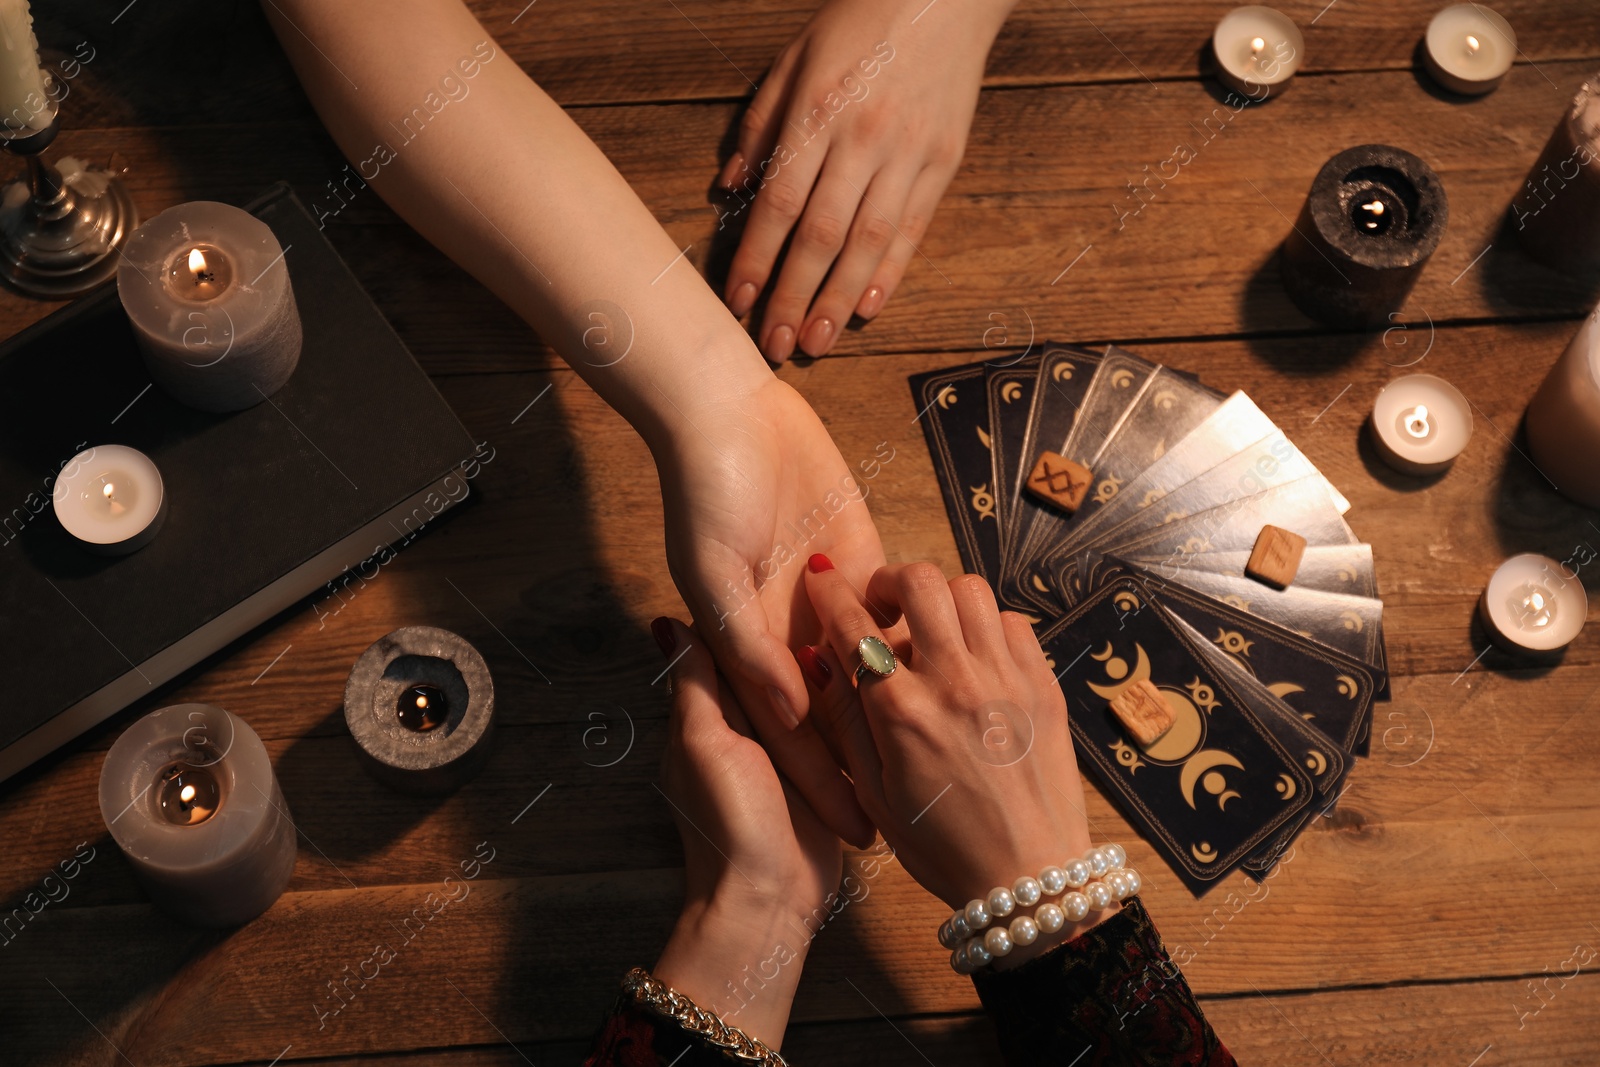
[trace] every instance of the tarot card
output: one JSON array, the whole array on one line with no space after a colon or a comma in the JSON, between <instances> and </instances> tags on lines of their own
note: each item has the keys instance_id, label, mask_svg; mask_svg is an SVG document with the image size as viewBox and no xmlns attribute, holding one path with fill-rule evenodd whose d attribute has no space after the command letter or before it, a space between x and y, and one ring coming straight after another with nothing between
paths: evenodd
<instances>
[{"instance_id":1,"label":"tarot card","mask_svg":"<svg viewBox=\"0 0 1600 1067\"><path fill-rule=\"evenodd\" d=\"M1060 452L1070 434L1086 392L1101 359L1100 354L1074 346L1047 345L1042 355L1037 374L1032 407L1014 482L1008 489L1007 516L1017 516L1005 532L1002 547L1002 559L1008 550L1011 538L1032 521L1032 513L1041 506L1023 491L1023 480L1040 452L1046 450Z\"/></svg>"},{"instance_id":2,"label":"tarot card","mask_svg":"<svg viewBox=\"0 0 1600 1067\"><path fill-rule=\"evenodd\" d=\"M980 575L993 584L999 576L1000 544L985 388L986 362L912 375L910 385L956 544L966 570Z\"/></svg>"},{"instance_id":3,"label":"tarot card","mask_svg":"<svg viewBox=\"0 0 1600 1067\"><path fill-rule=\"evenodd\" d=\"M1282 591L1251 579L1210 573L1186 566L1179 568L1150 568L1145 574L1151 583L1173 582L1362 661L1373 672L1380 698L1387 692L1387 669L1382 634L1382 604L1380 600L1304 589L1295 584Z\"/></svg>"},{"instance_id":4,"label":"tarot card","mask_svg":"<svg viewBox=\"0 0 1600 1067\"><path fill-rule=\"evenodd\" d=\"M1370 667L1357 658L1329 648L1289 630L1172 583L1157 586L1146 576L1132 579L1169 610L1207 638L1207 650L1221 650L1330 739L1347 750L1364 756L1378 684Z\"/></svg>"},{"instance_id":5,"label":"tarot card","mask_svg":"<svg viewBox=\"0 0 1600 1067\"><path fill-rule=\"evenodd\" d=\"M1012 364L992 365L986 370L986 398L990 437L994 493L1002 552L1014 518L1008 509L1008 490L1019 478L1017 467L1021 459L1041 357L1036 355Z\"/></svg>"},{"instance_id":6,"label":"tarot card","mask_svg":"<svg viewBox=\"0 0 1600 1067\"><path fill-rule=\"evenodd\" d=\"M1169 447L1177 444L1222 405L1224 398L1219 393L1166 367L1158 367L1103 449L1093 469L1095 481L1084 507L1106 504L1127 484L1165 455Z\"/></svg>"},{"instance_id":7,"label":"tarot card","mask_svg":"<svg viewBox=\"0 0 1600 1067\"><path fill-rule=\"evenodd\" d=\"M1060 678L1079 755L1188 886L1199 896L1264 844L1309 804L1314 793L1312 780L1298 760L1259 719L1228 677L1213 665L1197 643L1154 605L1156 600L1132 578L1111 581L1044 633L1040 641L1056 663L1066 663ZM1156 684L1174 714L1174 724L1152 744L1143 747L1129 737L1109 709L1109 702L1141 679Z\"/></svg>"},{"instance_id":8,"label":"tarot card","mask_svg":"<svg viewBox=\"0 0 1600 1067\"><path fill-rule=\"evenodd\" d=\"M1293 581L1292 587L1373 599L1378 599L1371 545L1366 544L1348 545L1308 546ZM1184 568L1244 579L1244 567L1250 555L1249 551L1192 554L1185 559ZM1149 567L1158 561L1126 556L1130 562Z\"/></svg>"}]
</instances>

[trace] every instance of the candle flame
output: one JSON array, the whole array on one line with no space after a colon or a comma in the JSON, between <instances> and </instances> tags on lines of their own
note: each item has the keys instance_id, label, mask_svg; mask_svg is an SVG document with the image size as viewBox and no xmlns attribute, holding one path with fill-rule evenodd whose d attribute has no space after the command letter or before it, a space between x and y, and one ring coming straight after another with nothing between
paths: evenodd
<instances>
[{"instance_id":1,"label":"candle flame","mask_svg":"<svg viewBox=\"0 0 1600 1067\"><path fill-rule=\"evenodd\" d=\"M415 699L416 706L420 709L424 709L428 707L428 698L424 695L418 695Z\"/></svg>"},{"instance_id":2,"label":"candle flame","mask_svg":"<svg viewBox=\"0 0 1600 1067\"><path fill-rule=\"evenodd\" d=\"M1372 214L1381 216L1385 210L1383 203L1379 200L1375 200L1362 206Z\"/></svg>"},{"instance_id":3,"label":"candle flame","mask_svg":"<svg viewBox=\"0 0 1600 1067\"><path fill-rule=\"evenodd\" d=\"M188 266L190 271L198 277L207 270L206 258L200 248L192 248L188 256Z\"/></svg>"},{"instance_id":4,"label":"candle flame","mask_svg":"<svg viewBox=\"0 0 1600 1067\"><path fill-rule=\"evenodd\" d=\"M180 792L180 799L185 803L192 803L196 794L196 788L192 785L184 785Z\"/></svg>"},{"instance_id":5,"label":"candle flame","mask_svg":"<svg viewBox=\"0 0 1600 1067\"><path fill-rule=\"evenodd\" d=\"M1426 437L1430 431L1428 419L1428 410L1425 405L1419 404L1408 414L1405 423L1407 432L1416 437Z\"/></svg>"},{"instance_id":6,"label":"candle flame","mask_svg":"<svg viewBox=\"0 0 1600 1067\"><path fill-rule=\"evenodd\" d=\"M114 489L114 483L107 482L103 486L102 492L104 497L109 500L113 497Z\"/></svg>"},{"instance_id":7,"label":"candle flame","mask_svg":"<svg viewBox=\"0 0 1600 1067\"><path fill-rule=\"evenodd\" d=\"M1256 55L1263 51L1266 43L1262 37L1257 36L1252 39L1251 44L1252 55Z\"/></svg>"},{"instance_id":8,"label":"candle flame","mask_svg":"<svg viewBox=\"0 0 1600 1067\"><path fill-rule=\"evenodd\" d=\"M1466 38L1466 43L1468 51L1475 54L1479 51L1481 46L1479 40L1473 35L1469 34Z\"/></svg>"}]
</instances>

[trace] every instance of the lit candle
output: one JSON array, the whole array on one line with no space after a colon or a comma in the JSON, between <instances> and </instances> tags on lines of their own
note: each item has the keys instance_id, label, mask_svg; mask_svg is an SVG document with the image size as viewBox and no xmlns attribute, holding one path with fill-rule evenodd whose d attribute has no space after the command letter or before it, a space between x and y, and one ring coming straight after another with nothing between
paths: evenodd
<instances>
[{"instance_id":1,"label":"lit candle","mask_svg":"<svg viewBox=\"0 0 1600 1067\"><path fill-rule=\"evenodd\" d=\"M1525 253L1545 264L1562 271L1586 271L1600 266L1600 74L1586 80L1568 106L1510 206L1512 226Z\"/></svg>"},{"instance_id":2,"label":"lit candle","mask_svg":"<svg viewBox=\"0 0 1600 1067\"><path fill-rule=\"evenodd\" d=\"M1528 439L1534 465L1567 497L1590 508L1600 508L1600 306L1586 319L1529 404L1526 421Z\"/></svg>"},{"instance_id":3,"label":"lit candle","mask_svg":"<svg viewBox=\"0 0 1600 1067\"><path fill-rule=\"evenodd\" d=\"M121 445L103 445L80 452L62 470L53 489L53 508L59 522L68 533L92 551L107 555L123 555L141 548L155 536L166 516L166 500L162 478L154 463L140 451Z\"/></svg>"},{"instance_id":4,"label":"lit candle","mask_svg":"<svg viewBox=\"0 0 1600 1067\"><path fill-rule=\"evenodd\" d=\"M1473 419L1470 405L1459 391L1449 383L1432 375L1417 374L1402 377L1390 382L1377 396L1370 419L1376 451L1388 466L1408 474L1425 475L1437 473L1448 468L1465 448L1471 436Z\"/></svg>"},{"instance_id":5,"label":"lit candle","mask_svg":"<svg viewBox=\"0 0 1600 1067\"><path fill-rule=\"evenodd\" d=\"M1576 638L1584 625L1588 599L1581 583L1557 561L1534 553L1515 555L1503 562L1493 575L1479 603L1479 615L1490 638L1507 651L1525 654L1546 654L1559 651Z\"/></svg>"},{"instance_id":6,"label":"lit candle","mask_svg":"<svg viewBox=\"0 0 1600 1067\"><path fill-rule=\"evenodd\" d=\"M198 925L220 927L239 925L266 910L282 893L294 868L297 836L263 743L247 723L222 709L199 703L162 707L134 723L113 743L102 768L99 789L100 810L114 840L129 860L152 902L178 919Z\"/></svg>"},{"instance_id":7,"label":"lit candle","mask_svg":"<svg viewBox=\"0 0 1600 1067\"><path fill-rule=\"evenodd\" d=\"M1235 8L1222 17L1214 29L1212 45L1217 65L1217 77L1225 86L1254 100L1264 100L1274 91L1281 91L1299 67L1304 47L1303 37L1295 22L1271 7L1253 5Z\"/></svg>"},{"instance_id":8,"label":"lit candle","mask_svg":"<svg viewBox=\"0 0 1600 1067\"><path fill-rule=\"evenodd\" d=\"M27 0L0 0L0 114L5 126L15 130L29 129L32 118L46 109L46 89L43 71L40 66L31 13Z\"/></svg>"},{"instance_id":9,"label":"lit candle","mask_svg":"<svg viewBox=\"0 0 1600 1067\"><path fill-rule=\"evenodd\" d=\"M1460 3L1441 9L1430 22L1425 36L1424 59L1429 73L1445 89L1465 95L1482 95L1495 89L1511 69L1517 50L1516 35L1508 22L1495 11L1476 3Z\"/></svg>"},{"instance_id":10,"label":"lit candle","mask_svg":"<svg viewBox=\"0 0 1600 1067\"><path fill-rule=\"evenodd\" d=\"M1391 313L1401 307L1445 231L1449 217L1448 201L1438 175L1419 157L1391 145L1371 144L1349 148L1330 158L1315 176L1298 220L1285 237L1279 267L1288 294L1307 316L1341 327L1392 325Z\"/></svg>"},{"instance_id":11,"label":"lit candle","mask_svg":"<svg viewBox=\"0 0 1600 1067\"><path fill-rule=\"evenodd\" d=\"M455 633L435 627L411 626L393 631L373 644L357 659L346 682L344 706L347 725L369 772L379 781L400 792L419 795L441 795L458 789L480 771L490 755L494 718L494 688L486 662L468 641Z\"/></svg>"},{"instance_id":12,"label":"lit candle","mask_svg":"<svg viewBox=\"0 0 1600 1067\"><path fill-rule=\"evenodd\" d=\"M218 412L244 409L262 401L286 382L297 366L302 340L301 325L283 249L267 224L230 205L204 201L181 204L157 215L133 234L118 269L118 293L155 382L181 403L204 410Z\"/></svg>"}]
</instances>

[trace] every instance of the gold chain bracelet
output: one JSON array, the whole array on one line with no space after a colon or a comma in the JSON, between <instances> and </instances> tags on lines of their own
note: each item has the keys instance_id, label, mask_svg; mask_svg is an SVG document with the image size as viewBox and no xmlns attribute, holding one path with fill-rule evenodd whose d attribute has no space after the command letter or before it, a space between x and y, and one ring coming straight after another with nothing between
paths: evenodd
<instances>
[{"instance_id":1,"label":"gold chain bracelet","mask_svg":"<svg viewBox=\"0 0 1600 1067\"><path fill-rule=\"evenodd\" d=\"M642 967L634 967L623 979L623 990L636 1003L674 1022L683 1029L726 1052L738 1061L768 1067L789 1067L781 1055L739 1028L725 1024L716 1014L701 1008L688 998L655 978Z\"/></svg>"}]
</instances>

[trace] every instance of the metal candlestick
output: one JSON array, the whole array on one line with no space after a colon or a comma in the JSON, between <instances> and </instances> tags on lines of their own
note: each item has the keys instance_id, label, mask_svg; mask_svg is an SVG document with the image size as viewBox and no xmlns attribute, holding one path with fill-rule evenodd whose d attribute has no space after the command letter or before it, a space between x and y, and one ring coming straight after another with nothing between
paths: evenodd
<instances>
[{"instance_id":1,"label":"metal candlestick","mask_svg":"<svg viewBox=\"0 0 1600 1067\"><path fill-rule=\"evenodd\" d=\"M0 188L0 273L13 287L29 295L53 300L79 295L113 278L122 248L138 223L137 210L123 182L107 170L81 165L64 173L42 158L43 151L53 142L59 129L59 106L52 98L46 111L33 118L29 127L0 129L0 148L25 159L27 175Z\"/></svg>"}]
</instances>

